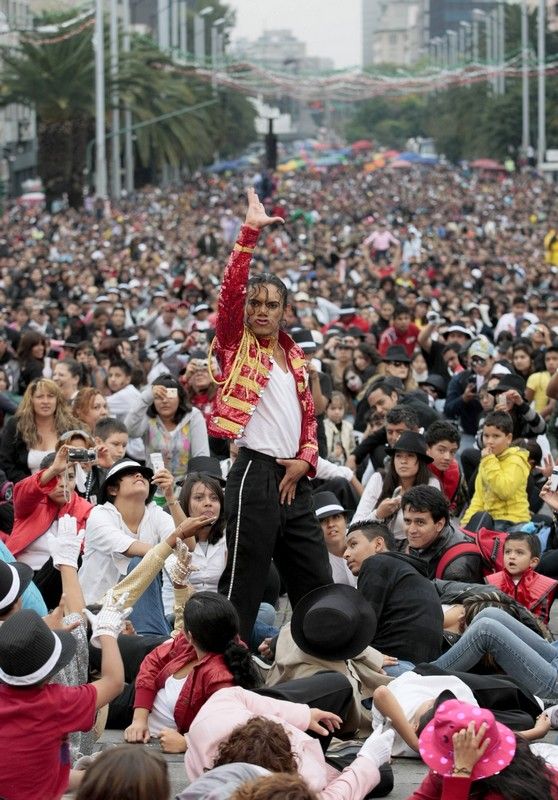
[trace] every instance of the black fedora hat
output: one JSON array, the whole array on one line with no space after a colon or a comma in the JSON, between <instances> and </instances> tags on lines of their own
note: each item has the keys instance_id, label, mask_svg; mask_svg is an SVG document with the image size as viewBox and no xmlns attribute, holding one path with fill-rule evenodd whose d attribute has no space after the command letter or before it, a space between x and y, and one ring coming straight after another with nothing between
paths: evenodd
<instances>
[{"instance_id":1,"label":"black fedora hat","mask_svg":"<svg viewBox=\"0 0 558 800\"><path fill-rule=\"evenodd\" d=\"M220 484L224 486L227 483L221 471L219 459L213 456L196 456L189 459L187 467L187 475L194 473L200 473L214 478L219 481Z\"/></svg>"},{"instance_id":2,"label":"black fedora hat","mask_svg":"<svg viewBox=\"0 0 558 800\"><path fill-rule=\"evenodd\" d=\"M129 473L140 472L149 482L149 494L146 503L151 501L157 488L154 484L151 483L154 472L149 468L141 465L132 459L125 457L114 463L108 472L104 481L101 485L98 498L98 504L100 505L105 503L110 499L108 493L108 487L114 484L117 478Z\"/></svg>"},{"instance_id":3,"label":"black fedora hat","mask_svg":"<svg viewBox=\"0 0 558 800\"><path fill-rule=\"evenodd\" d=\"M418 385L421 386L427 385L433 387L436 391L439 398L443 399L446 395L446 384L443 378L439 375L435 373L428 373L427 377L423 379L418 380Z\"/></svg>"},{"instance_id":4,"label":"black fedora hat","mask_svg":"<svg viewBox=\"0 0 558 800\"><path fill-rule=\"evenodd\" d=\"M320 659L343 660L355 657L367 647L374 637L377 625L376 615L372 607L356 589L350 586L341 584L332 584L316 589L304 596L295 607L291 621L291 633L296 644L304 652Z\"/></svg>"},{"instance_id":5,"label":"black fedora hat","mask_svg":"<svg viewBox=\"0 0 558 800\"><path fill-rule=\"evenodd\" d=\"M27 687L42 683L68 664L76 653L76 640L69 631L52 631L34 610L23 609L10 616L0 627L0 681L11 686Z\"/></svg>"},{"instance_id":6,"label":"black fedora hat","mask_svg":"<svg viewBox=\"0 0 558 800\"><path fill-rule=\"evenodd\" d=\"M317 344L312 335L311 331L301 328L296 328L291 331L290 334L292 338L304 352L315 352L317 349Z\"/></svg>"},{"instance_id":7,"label":"black fedora hat","mask_svg":"<svg viewBox=\"0 0 558 800\"><path fill-rule=\"evenodd\" d=\"M412 362L405 349L402 345L393 345L388 347L386 352L382 359L385 362L399 362L408 364Z\"/></svg>"},{"instance_id":8,"label":"black fedora hat","mask_svg":"<svg viewBox=\"0 0 558 800\"><path fill-rule=\"evenodd\" d=\"M7 563L0 558L0 614L20 597L32 580L33 574L33 570L26 564L17 562Z\"/></svg>"},{"instance_id":9,"label":"black fedora hat","mask_svg":"<svg viewBox=\"0 0 558 800\"><path fill-rule=\"evenodd\" d=\"M329 491L325 491L323 492L317 492L313 495L314 509L316 515L319 520L324 519L333 515L342 514L346 514L345 510L334 493Z\"/></svg>"},{"instance_id":10,"label":"black fedora hat","mask_svg":"<svg viewBox=\"0 0 558 800\"><path fill-rule=\"evenodd\" d=\"M496 395L511 390L515 390L523 397L526 387L526 383L523 377L519 375L509 373L511 374L503 374L499 376L500 380L497 386L488 390L488 394Z\"/></svg>"},{"instance_id":11,"label":"black fedora hat","mask_svg":"<svg viewBox=\"0 0 558 800\"><path fill-rule=\"evenodd\" d=\"M412 431L403 431L395 444L390 447L386 447L386 451L391 457L396 452L401 452L414 453L421 459L427 463L432 463L433 459L427 454L427 446L424 437L419 433Z\"/></svg>"}]
</instances>

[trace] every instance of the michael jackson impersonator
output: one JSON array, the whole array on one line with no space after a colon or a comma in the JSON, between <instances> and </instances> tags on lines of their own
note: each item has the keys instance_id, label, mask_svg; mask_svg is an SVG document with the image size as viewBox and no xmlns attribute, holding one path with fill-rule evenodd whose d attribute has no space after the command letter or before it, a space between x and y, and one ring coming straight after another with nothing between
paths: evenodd
<instances>
[{"instance_id":1,"label":"michael jackson impersonator","mask_svg":"<svg viewBox=\"0 0 558 800\"><path fill-rule=\"evenodd\" d=\"M293 608L309 591L332 582L332 575L320 525L314 513L309 478L314 474L318 456L314 408L303 351L281 328L288 290L279 278L269 273L261 273L249 278L249 267L261 228L284 221L279 217L269 217L254 190L249 188L247 215L225 270L219 299L214 352L219 360L222 374L214 413L208 425L209 435L237 440L240 450L228 477L225 495L228 559L218 590L227 595L239 611L242 638L247 642L264 592L272 556L282 576Z\"/></svg>"}]
</instances>

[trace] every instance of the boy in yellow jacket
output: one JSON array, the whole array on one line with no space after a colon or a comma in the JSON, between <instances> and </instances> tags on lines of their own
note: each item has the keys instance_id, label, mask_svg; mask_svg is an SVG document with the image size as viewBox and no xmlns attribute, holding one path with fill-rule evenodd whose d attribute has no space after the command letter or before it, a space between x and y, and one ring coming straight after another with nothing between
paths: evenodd
<instances>
[{"instance_id":1,"label":"boy in yellow jacket","mask_svg":"<svg viewBox=\"0 0 558 800\"><path fill-rule=\"evenodd\" d=\"M495 411L487 415L483 430L483 448L472 500L462 519L462 524L466 526L475 513L484 512L491 515L500 530L514 524L531 520L527 493L527 482L530 470L527 451L511 445L513 434L513 420L507 412Z\"/></svg>"}]
</instances>

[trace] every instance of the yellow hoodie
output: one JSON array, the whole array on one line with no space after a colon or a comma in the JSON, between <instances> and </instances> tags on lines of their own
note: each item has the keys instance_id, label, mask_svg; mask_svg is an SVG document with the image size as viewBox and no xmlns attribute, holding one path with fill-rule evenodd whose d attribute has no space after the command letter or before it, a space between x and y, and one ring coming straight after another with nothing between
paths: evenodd
<instances>
[{"instance_id":1,"label":"yellow hoodie","mask_svg":"<svg viewBox=\"0 0 558 800\"><path fill-rule=\"evenodd\" d=\"M466 524L475 512L486 511L496 520L507 520L514 523L530 521L530 512L527 493L527 482L530 470L527 451L513 445L497 456L492 454L482 457L475 483L475 490L471 502L462 519L462 524Z\"/></svg>"}]
</instances>

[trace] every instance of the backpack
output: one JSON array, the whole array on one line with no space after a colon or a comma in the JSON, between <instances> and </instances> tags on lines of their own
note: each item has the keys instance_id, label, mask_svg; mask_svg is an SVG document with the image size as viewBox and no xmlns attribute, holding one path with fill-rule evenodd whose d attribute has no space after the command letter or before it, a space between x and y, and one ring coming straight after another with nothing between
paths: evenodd
<instances>
[{"instance_id":1,"label":"backpack","mask_svg":"<svg viewBox=\"0 0 558 800\"><path fill-rule=\"evenodd\" d=\"M461 529L467 540L450 546L442 555L436 567L435 578L441 579L447 567L460 557L467 554L481 556L483 576L490 575L503 569L503 558L504 544L508 532L493 531L482 527L477 533Z\"/></svg>"},{"instance_id":2,"label":"backpack","mask_svg":"<svg viewBox=\"0 0 558 800\"><path fill-rule=\"evenodd\" d=\"M541 542L541 552L555 547L553 534L555 534L554 525L549 522L531 522L516 525L504 532L495 531L482 527L477 533L461 528L461 532L467 537L467 541L453 545L444 552L437 565L434 578L442 578L445 570L454 560L463 555L469 554L481 556L483 576L486 576L504 570L503 558L504 544L508 534L513 531L523 531L538 536Z\"/></svg>"}]
</instances>

